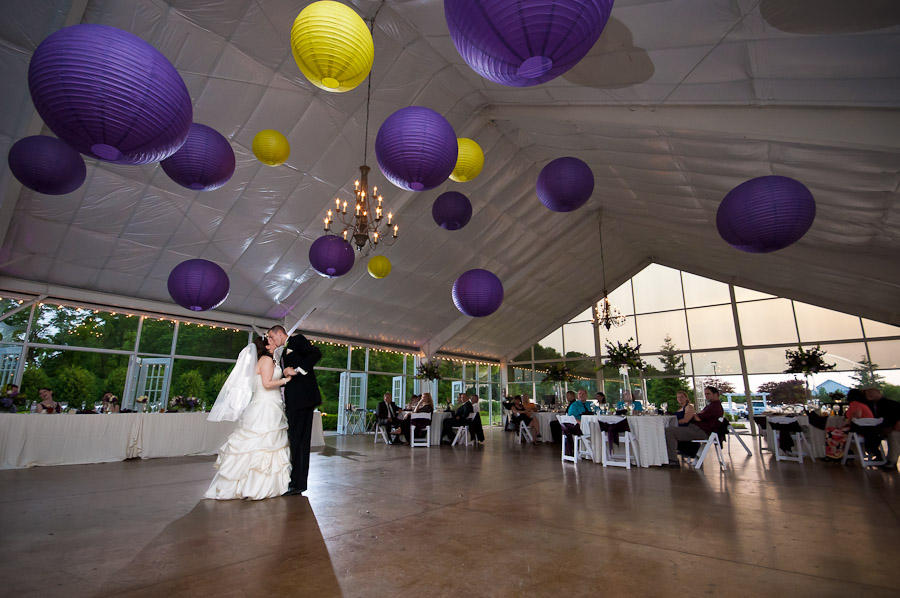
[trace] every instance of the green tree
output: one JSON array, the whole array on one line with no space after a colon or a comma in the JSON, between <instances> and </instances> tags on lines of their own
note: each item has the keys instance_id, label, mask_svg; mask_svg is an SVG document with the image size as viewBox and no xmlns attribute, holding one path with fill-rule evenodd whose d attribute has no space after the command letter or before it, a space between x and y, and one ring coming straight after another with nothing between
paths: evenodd
<instances>
[{"instance_id":1,"label":"green tree","mask_svg":"<svg viewBox=\"0 0 900 598\"><path fill-rule=\"evenodd\" d=\"M23 373L23 377L20 392L20 394L26 395L27 399L38 400L40 388L46 387L52 389L52 383L50 378L44 370L38 367L26 367Z\"/></svg>"},{"instance_id":2,"label":"green tree","mask_svg":"<svg viewBox=\"0 0 900 598\"><path fill-rule=\"evenodd\" d=\"M879 368L878 364L872 363L864 354L859 361L860 365L854 367L851 377L856 383L855 387L862 387L870 385L877 385L881 386L885 381L884 377L878 374L876 370Z\"/></svg>"},{"instance_id":3,"label":"green tree","mask_svg":"<svg viewBox=\"0 0 900 598\"><path fill-rule=\"evenodd\" d=\"M175 395L189 396L199 398L205 398L205 379L199 370L193 369L185 372L178 376L177 382L174 386L172 394Z\"/></svg>"},{"instance_id":4,"label":"green tree","mask_svg":"<svg viewBox=\"0 0 900 598\"><path fill-rule=\"evenodd\" d=\"M704 389L707 386L713 386L719 390L720 394L737 392L734 385L723 379L712 377L703 378L702 385Z\"/></svg>"},{"instance_id":5,"label":"green tree","mask_svg":"<svg viewBox=\"0 0 900 598\"><path fill-rule=\"evenodd\" d=\"M103 384L102 392L111 392L119 397L123 397L127 376L127 367L119 367L110 371Z\"/></svg>"},{"instance_id":6,"label":"green tree","mask_svg":"<svg viewBox=\"0 0 900 598\"><path fill-rule=\"evenodd\" d=\"M100 398L96 376L86 369L78 366L65 366L59 370L54 390L54 399L58 401L65 401L72 405L87 408L93 406L94 402Z\"/></svg>"},{"instance_id":7,"label":"green tree","mask_svg":"<svg viewBox=\"0 0 900 598\"><path fill-rule=\"evenodd\" d=\"M758 392L764 392L769 393L768 403L773 404L785 404L806 403L806 389L804 381L795 378L785 381L764 383L759 386Z\"/></svg>"},{"instance_id":8,"label":"green tree","mask_svg":"<svg viewBox=\"0 0 900 598\"><path fill-rule=\"evenodd\" d=\"M223 386L230 372L220 371L209 377L206 384L206 393L204 398L211 403L217 398L219 392Z\"/></svg>"},{"instance_id":9,"label":"green tree","mask_svg":"<svg viewBox=\"0 0 900 598\"><path fill-rule=\"evenodd\" d=\"M662 369L660 373L669 377L661 378L650 378L647 382L648 399L652 403L658 405L664 402L668 405L668 411L673 412L679 410L676 395L678 391L686 391L690 397L691 392L690 385L685 377L683 377L685 364L683 355L679 353L668 333L664 339L664 344L660 347L661 355L660 360ZM648 366L647 370L657 370L652 366Z\"/></svg>"}]
</instances>

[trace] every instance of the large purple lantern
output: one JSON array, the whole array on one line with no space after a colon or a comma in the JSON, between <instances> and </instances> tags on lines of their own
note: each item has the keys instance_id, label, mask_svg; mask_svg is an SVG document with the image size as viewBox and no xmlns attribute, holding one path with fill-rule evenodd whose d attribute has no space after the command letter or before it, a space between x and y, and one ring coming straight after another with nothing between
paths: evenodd
<instances>
[{"instance_id":1,"label":"large purple lantern","mask_svg":"<svg viewBox=\"0 0 900 598\"><path fill-rule=\"evenodd\" d=\"M37 112L54 134L78 151L104 161L126 164L141 164L159 161L171 155L184 143L192 123L192 102L185 84L171 63L151 45L131 33L104 25L80 24L61 29L45 39L32 54L28 75L29 88Z\"/></svg>"},{"instance_id":2,"label":"large purple lantern","mask_svg":"<svg viewBox=\"0 0 900 598\"><path fill-rule=\"evenodd\" d=\"M449 191L440 195L435 201L432 207L432 214L435 221L441 228L452 231L463 228L470 220L473 212L471 204L469 200L464 194L454 191Z\"/></svg>"},{"instance_id":3,"label":"large purple lantern","mask_svg":"<svg viewBox=\"0 0 900 598\"><path fill-rule=\"evenodd\" d=\"M349 243L339 236L329 234L321 237L314 241L309 250L309 257L310 263L317 273L325 277L338 277L344 275L352 269L355 257L353 249Z\"/></svg>"},{"instance_id":4,"label":"large purple lantern","mask_svg":"<svg viewBox=\"0 0 900 598\"><path fill-rule=\"evenodd\" d=\"M161 162L162 169L175 182L188 189L204 191L214 190L225 185L234 173L236 163L234 153L228 141L214 129L205 125L194 123L184 144L172 155Z\"/></svg>"},{"instance_id":5,"label":"large purple lantern","mask_svg":"<svg viewBox=\"0 0 900 598\"><path fill-rule=\"evenodd\" d=\"M192 311L204 311L214 309L223 303L228 295L230 284L227 274L221 267L210 261L202 259L191 259L181 263L173 269L168 278L168 291L173 300L183 307Z\"/></svg>"},{"instance_id":6,"label":"large purple lantern","mask_svg":"<svg viewBox=\"0 0 900 598\"><path fill-rule=\"evenodd\" d=\"M563 157L552 161L543 168L537 180L536 187L538 197L544 206L555 212L570 212L583 206L590 199L594 186L594 179L590 167L582 161L573 157Z\"/></svg>"},{"instance_id":7,"label":"large purple lantern","mask_svg":"<svg viewBox=\"0 0 900 598\"><path fill-rule=\"evenodd\" d=\"M376 137L375 147L376 157L384 176L397 186L408 190L419 191L431 189L443 183L453 171L458 157L458 142L452 127L440 114L428 108L416 106L412 106L395 111L381 126Z\"/></svg>"},{"instance_id":8,"label":"large purple lantern","mask_svg":"<svg viewBox=\"0 0 900 598\"><path fill-rule=\"evenodd\" d=\"M8 162L13 175L25 186L40 193L51 195L62 195L78 189L86 178L86 166L80 154L58 139L46 136L30 136L20 140L11 147L8 156Z\"/></svg>"},{"instance_id":9,"label":"large purple lantern","mask_svg":"<svg viewBox=\"0 0 900 598\"><path fill-rule=\"evenodd\" d=\"M610 16L614 0L444 0L445 15L451 38L464 61L481 76L502 85L521 87L537 85L555 78L569 70L587 54L598 40Z\"/></svg>"},{"instance_id":10,"label":"large purple lantern","mask_svg":"<svg viewBox=\"0 0 900 598\"><path fill-rule=\"evenodd\" d=\"M816 210L815 200L807 187L792 178L772 175L754 178L739 185L730 191L719 205L716 222L719 233L724 240L736 249L750 253L768 253L782 249L798 241L809 229L814 221Z\"/></svg>"},{"instance_id":11,"label":"large purple lantern","mask_svg":"<svg viewBox=\"0 0 900 598\"><path fill-rule=\"evenodd\" d=\"M498 277L490 271L479 269L473 269L464 273L455 281L452 291L452 298L458 310L465 315L473 317L483 317L494 313L500 306L503 300L504 292L502 284Z\"/></svg>"}]
</instances>

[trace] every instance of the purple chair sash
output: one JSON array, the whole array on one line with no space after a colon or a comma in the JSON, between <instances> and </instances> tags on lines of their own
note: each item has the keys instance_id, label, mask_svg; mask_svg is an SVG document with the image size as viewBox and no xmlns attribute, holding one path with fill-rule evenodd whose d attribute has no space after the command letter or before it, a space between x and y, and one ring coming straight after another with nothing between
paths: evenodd
<instances>
[{"instance_id":1,"label":"purple chair sash","mask_svg":"<svg viewBox=\"0 0 900 598\"><path fill-rule=\"evenodd\" d=\"M608 435L608 442L610 449L619 445L619 433L630 432L630 428L627 419L624 419L619 422L612 424L601 421L598 422L600 429Z\"/></svg>"},{"instance_id":2,"label":"purple chair sash","mask_svg":"<svg viewBox=\"0 0 900 598\"><path fill-rule=\"evenodd\" d=\"M561 430L564 435L563 441L565 446L565 454L570 456L574 454L574 444L573 437L584 436L579 423L571 424L573 423L560 423Z\"/></svg>"},{"instance_id":3,"label":"purple chair sash","mask_svg":"<svg viewBox=\"0 0 900 598\"><path fill-rule=\"evenodd\" d=\"M769 425L772 429L781 432L778 434L779 440L779 447L782 452L790 452L793 448L793 440L790 434L802 432L802 429L798 421L794 421L789 423L769 423Z\"/></svg>"}]
</instances>

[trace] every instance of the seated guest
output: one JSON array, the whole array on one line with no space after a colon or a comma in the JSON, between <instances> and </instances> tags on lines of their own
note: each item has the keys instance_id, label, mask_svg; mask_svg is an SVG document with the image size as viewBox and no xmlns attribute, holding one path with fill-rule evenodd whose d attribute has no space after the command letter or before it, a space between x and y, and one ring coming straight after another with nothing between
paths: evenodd
<instances>
[{"instance_id":1,"label":"seated guest","mask_svg":"<svg viewBox=\"0 0 900 598\"><path fill-rule=\"evenodd\" d=\"M469 415L476 412L476 406L479 400L477 395L464 393L459 396L466 396L466 401L460 404L452 417L447 417L442 424L442 442L447 444L451 443L455 435L451 429L456 426L465 425ZM479 443L484 443L484 438L483 428L480 417L476 414L469 425L470 431Z\"/></svg>"},{"instance_id":2,"label":"seated guest","mask_svg":"<svg viewBox=\"0 0 900 598\"><path fill-rule=\"evenodd\" d=\"M688 395L685 391L678 391L676 394L676 399L679 405L679 410L674 414L680 427L686 427L690 425L693 419L695 413L695 409Z\"/></svg>"},{"instance_id":3,"label":"seated guest","mask_svg":"<svg viewBox=\"0 0 900 598\"><path fill-rule=\"evenodd\" d=\"M874 416L866 398L866 394L858 388L854 388L849 390L846 398L848 402L848 406L845 412L845 416L848 421L853 419L862 418L873 418Z\"/></svg>"},{"instance_id":4,"label":"seated guest","mask_svg":"<svg viewBox=\"0 0 900 598\"><path fill-rule=\"evenodd\" d=\"M408 412L413 410L414 406L420 399L420 395L413 394L410 399L407 403L402 409L402 411L406 411Z\"/></svg>"},{"instance_id":5,"label":"seated guest","mask_svg":"<svg viewBox=\"0 0 900 598\"><path fill-rule=\"evenodd\" d=\"M533 410L529 410L527 405L521 395L516 395L510 411L517 431L521 421L531 429L533 438L535 443L542 443L540 434L539 423L536 417L532 417ZM525 396L527 401L527 394Z\"/></svg>"},{"instance_id":6,"label":"seated guest","mask_svg":"<svg viewBox=\"0 0 900 598\"><path fill-rule=\"evenodd\" d=\"M595 400L598 406L603 405L607 403L605 393L598 391L595 395Z\"/></svg>"},{"instance_id":7,"label":"seated guest","mask_svg":"<svg viewBox=\"0 0 900 598\"><path fill-rule=\"evenodd\" d=\"M880 467L885 470L896 472L898 460L900 456L900 403L883 397L881 390L873 385L865 389L865 395L869 406L874 417L884 419L879 428L879 436L888 440L888 452L885 464Z\"/></svg>"},{"instance_id":8,"label":"seated guest","mask_svg":"<svg viewBox=\"0 0 900 598\"><path fill-rule=\"evenodd\" d=\"M576 402L576 395L574 391L570 390L565 393L566 402L565 407L567 412L573 403Z\"/></svg>"},{"instance_id":9,"label":"seated guest","mask_svg":"<svg viewBox=\"0 0 900 598\"><path fill-rule=\"evenodd\" d=\"M575 417L580 423L582 415L587 414L594 414L593 410L591 406L587 401L587 393L585 389L578 390L577 399L571 403L568 409L567 414Z\"/></svg>"},{"instance_id":10,"label":"seated guest","mask_svg":"<svg viewBox=\"0 0 900 598\"><path fill-rule=\"evenodd\" d=\"M411 407L410 411L414 413L434 413L434 404L430 393L423 393L419 399L414 404L411 400ZM400 430L406 442L410 442L410 431L411 421L409 417L407 417L400 422Z\"/></svg>"},{"instance_id":11,"label":"seated guest","mask_svg":"<svg viewBox=\"0 0 900 598\"><path fill-rule=\"evenodd\" d=\"M61 405L58 402L54 401L52 391L48 388L41 388L39 391L39 395L42 400L36 405L36 413L43 414L61 413L62 411Z\"/></svg>"},{"instance_id":12,"label":"seated guest","mask_svg":"<svg viewBox=\"0 0 900 598\"><path fill-rule=\"evenodd\" d=\"M400 409L392 400L392 396L390 392L384 393L383 402L379 403L376 408L376 417L379 424L385 427L389 430L392 437L389 441L392 444L401 433L400 426L401 421L400 416Z\"/></svg>"},{"instance_id":13,"label":"seated guest","mask_svg":"<svg viewBox=\"0 0 900 598\"><path fill-rule=\"evenodd\" d=\"M703 390L708 404L701 412L695 414L687 427L666 427L665 432L669 467L678 467L677 454L677 443L681 441L704 440L709 438L710 434L717 430L720 424L719 419L725 414L720 401L718 388L708 386Z\"/></svg>"}]
</instances>

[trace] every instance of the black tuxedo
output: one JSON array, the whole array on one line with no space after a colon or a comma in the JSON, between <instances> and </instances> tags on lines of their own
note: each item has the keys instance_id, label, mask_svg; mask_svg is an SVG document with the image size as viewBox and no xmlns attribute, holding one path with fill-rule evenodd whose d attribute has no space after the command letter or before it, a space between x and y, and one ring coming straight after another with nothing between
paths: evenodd
<instances>
[{"instance_id":1,"label":"black tuxedo","mask_svg":"<svg viewBox=\"0 0 900 598\"><path fill-rule=\"evenodd\" d=\"M399 408L394 402L386 403L383 401L377 404L376 411L376 416L379 421L399 425Z\"/></svg>"},{"instance_id":2,"label":"black tuxedo","mask_svg":"<svg viewBox=\"0 0 900 598\"><path fill-rule=\"evenodd\" d=\"M292 466L290 488L301 491L306 490L310 455L310 443L314 408L322 402L313 366L321 359L321 351L301 334L297 333L289 338L282 353L280 364L282 368L294 368L298 370L295 375L284 387L285 410L288 423L288 436L291 448L291 458ZM298 369L302 369L307 373L302 375Z\"/></svg>"},{"instance_id":3,"label":"black tuxedo","mask_svg":"<svg viewBox=\"0 0 900 598\"><path fill-rule=\"evenodd\" d=\"M474 407L471 402L467 401L458 407L453 417L449 417L444 420L442 426L442 437L445 437L452 441L454 437L452 430L454 426L466 425L468 416L474 412ZM484 435L480 417L477 414L470 424L470 430L477 440L484 442Z\"/></svg>"}]
</instances>

